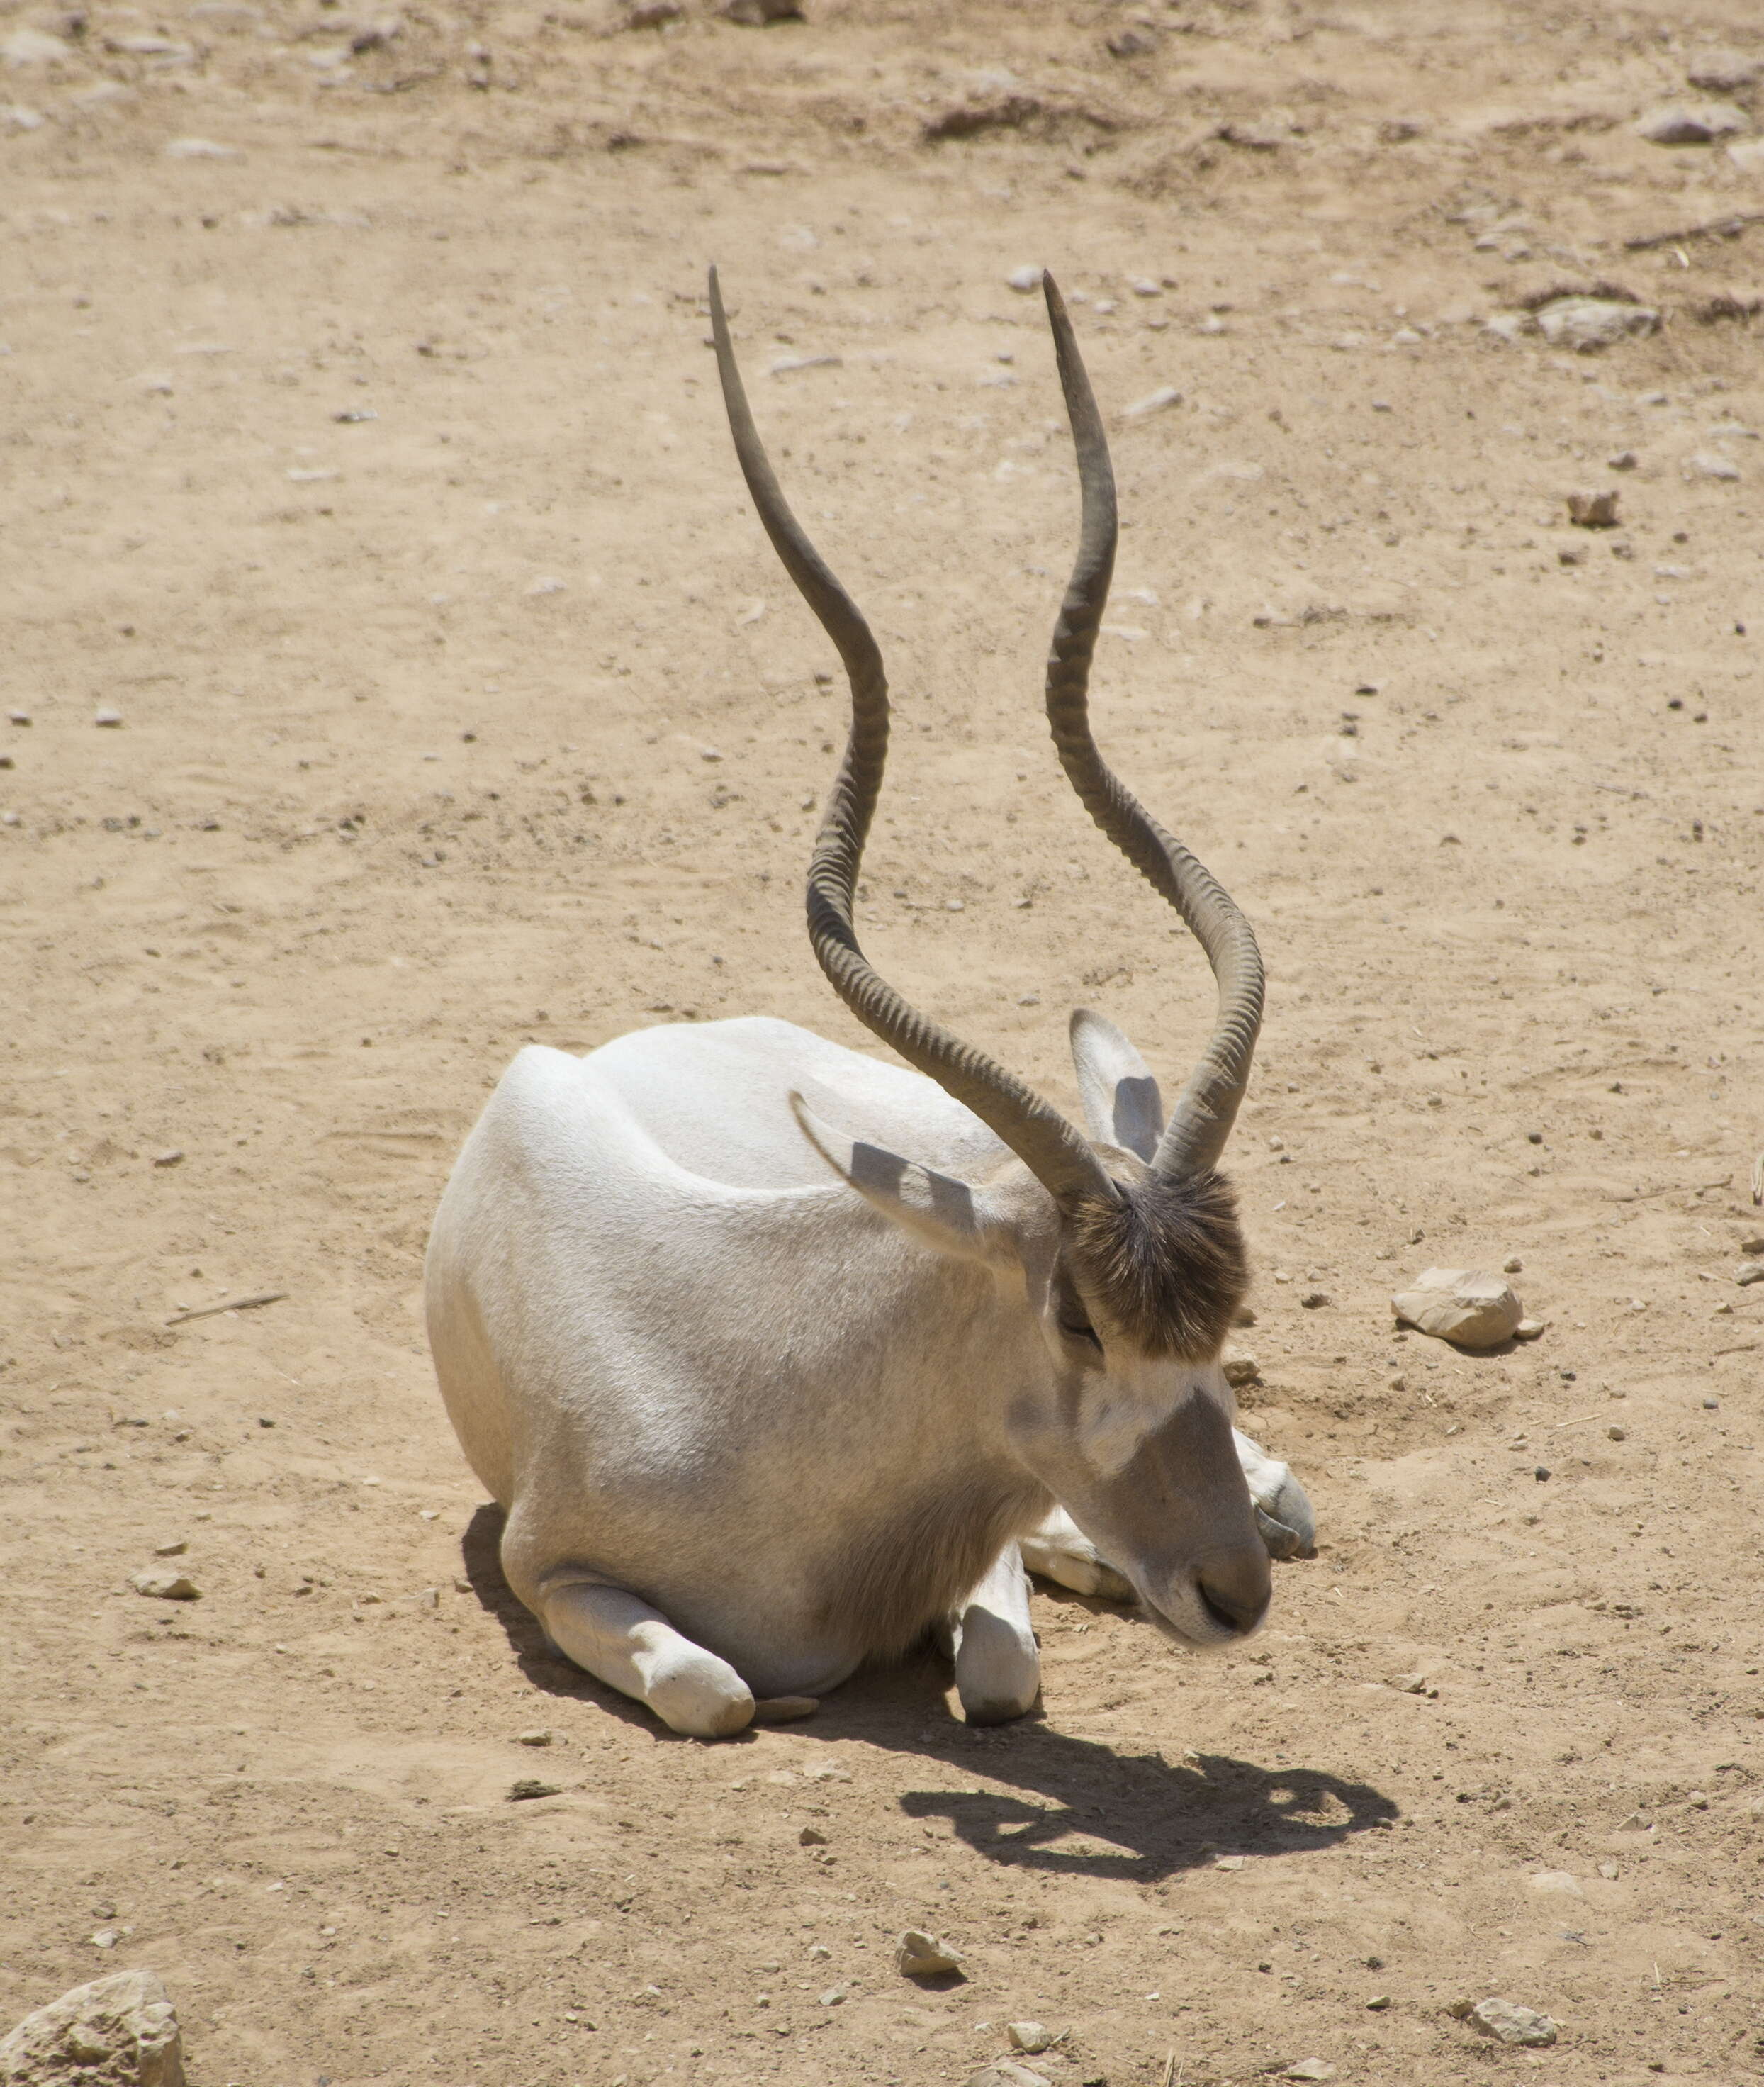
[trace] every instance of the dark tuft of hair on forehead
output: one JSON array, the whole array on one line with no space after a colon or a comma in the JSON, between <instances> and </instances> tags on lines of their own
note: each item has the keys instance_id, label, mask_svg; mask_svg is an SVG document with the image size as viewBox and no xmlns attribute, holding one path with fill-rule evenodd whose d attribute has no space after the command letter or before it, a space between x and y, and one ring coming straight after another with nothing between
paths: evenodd
<instances>
[{"instance_id":1,"label":"dark tuft of hair on forehead","mask_svg":"<svg viewBox=\"0 0 1764 2087\"><path fill-rule=\"evenodd\" d=\"M1218 1354L1249 1283L1247 1262L1234 1190L1224 1176L1210 1170L1186 1178L1117 1181L1117 1197L1085 1197L1067 1207L1066 1256L1072 1274L1110 1321L1150 1355L1202 1361Z\"/></svg>"}]
</instances>

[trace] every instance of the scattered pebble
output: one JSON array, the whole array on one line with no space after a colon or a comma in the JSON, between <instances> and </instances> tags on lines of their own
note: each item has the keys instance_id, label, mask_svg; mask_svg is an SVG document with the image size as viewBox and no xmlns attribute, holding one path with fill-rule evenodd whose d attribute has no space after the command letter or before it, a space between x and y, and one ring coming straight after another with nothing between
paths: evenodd
<instances>
[{"instance_id":1,"label":"scattered pebble","mask_svg":"<svg viewBox=\"0 0 1764 2087\"><path fill-rule=\"evenodd\" d=\"M1380 1995L1368 1999L1365 2004L1367 2011L1381 2012L1389 2009L1392 2004L1391 1995Z\"/></svg>"},{"instance_id":2,"label":"scattered pebble","mask_svg":"<svg viewBox=\"0 0 1764 2087\"><path fill-rule=\"evenodd\" d=\"M1685 459L1682 469L1686 478L1700 478L1719 481L1737 481L1741 476L1739 467L1730 458L1715 452L1699 451Z\"/></svg>"},{"instance_id":3,"label":"scattered pebble","mask_svg":"<svg viewBox=\"0 0 1764 2087\"><path fill-rule=\"evenodd\" d=\"M812 1716L819 1710L820 1702L816 1697L793 1696L761 1699L756 1702L752 1721L756 1725L776 1725L795 1722Z\"/></svg>"},{"instance_id":4,"label":"scattered pebble","mask_svg":"<svg viewBox=\"0 0 1764 2087\"><path fill-rule=\"evenodd\" d=\"M1660 324L1659 310L1634 302L1608 298L1570 296L1553 299L1539 308L1532 317L1537 330L1551 345L1568 348L1579 353L1591 353L1615 345L1627 339L1653 334Z\"/></svg>"},{"instance_id":5,"label":"scattered pebble","mask_svg":"<svg viewBox=\"0 0 1764 2087\"><path fill-rule=\"evenodd\" d=\"M1627 1431L1621 1426L1611 1425L1606 1430L1607 1438L1614 1442L1620 1442L1627 1439Z\"/></svg>"},{"instance_id":6,"label":"scattered pebble","mask_svg":"<svg viewBox=\"0 0 1764 2087\"><path fill-rule=\"evenodd\" d=\"M1244 1351L1227 1350L1222 1359L1223 1370L1228 1385L1238 1388L1257 1383L1260 1379L1259 1363L1254 1356Z\"/></svg>"},{"instance_id":7,"label":"scattered pebble","mask_svg":"<svg viewBox=\"0 0 1764 2087\"><path fill-rule=\"evenodd\" d=\"M181 1149L172 1148L155 1154L151 1163L155 1167L167 1168L176 1167L184 1160L185 1154Z\"/></svg>"},{"instance_id":8,"label":"scattered pebble","mask_svg":"<svg viewBox=\"0 0 1764 2087\"><path fill-rule=\"evenodd\" d=\"M1529 1889L1538 1893L1579 1897L1583 1896L1582 1887L1577 1877L1571 1872L1558 1870L1535 1872L1528 1880Z\"/></svg>"},{"instance_id":9,"label":"scattered pebble","mask_svg":"<svg viewBox=\"0 0 1764 2087\"><path fill-rule=\"evenodd\" d=\"M527 1801L550 1797L561 1793L560 1786L533 1778L519 1778L511 1785L507 1793L507 1801L513 1802Z\"/></svg>"},{"instance_id":10,"label":"scattered pebble","mask_svg":"<svg viewBox=\"0 0 1764 2087\"><path fill-rule=\"evenodd\" d=\"M0 2042L0 2078L21 2085L71 2078L70 2065L82 2079L138 2081L145 2087L182 2087L184 2078L181 2034L174 2009L160 1979L151 1972L134 1969L77 1987L52 2004L32 2012Z\"/></svg>"},{"instance_id":11,"label":"scattered pebble","mask_svg":"<svg viewBox=\"0 0 1764 2087\"><path fill-rule=\"evenodd\" d=\"M1046 2076L1006 2059L1001 2059L970 2075L965 2087L1050 2087Z\"/></svg>"},{"instance_id":12,"label":"scattered pebble","mask_svg":"<svg viewBox=\"0 0 1764 2087\"><path fill-rule=\"evenodd\" d=\"M1008 286L1019 293L1026 294L1033 293L1041 287L1044 272L1041 267L1025 264L1013 270L1006 279Z\"/></svg>"},{"instance_id":13,"label":"scattered pebble","mask_svg":"<svg viewBox=\"0 0 1764 2087\"><path fill-rule=\"evenodd\" d=\"M1501 1276L1472 1270L1432 1268L1423 1272L1411 1287L1395 1294L1391 1301L1399 1320L1458 1347L1474 1350L1491 1348L1514 1336L1525 1319L1519 1299Z\"/></svg>"},{"instance_id":14,"label":"scattered pebble","mask_svg":"<svg viewBox=\"0 0 1764 2087\"><path fill-rule=\"evenodd\" d=\"M824 1832L812 1825L804 1825L799 1833L799 1844L805 1847L825 1846L829 1845L829 1837Z\"/></svg>"},{"instance_id":15,"label":"scattered pebble","mask_svg":"<svg viewBox=\"0 0 1764 2087\"><path fill-rule=\"evenodd\" d=\"M1663 146L1708 145L1748 133L1752 126L1745 111L1730 103L1715 101L1697 104L1668 105L1649 112L1637 122L1636 130L1646 141Z\"/></svg>"},{"instance_id":16,"label":"scattered pebble","mask_svg":"<svg viewBox=\"0 0 1764 2087\"><path fill-rule=\"evenodd\" d=\"M1749 1236L1741 1243L1741 1252L1749 1257L1764 1257L1764 1235Z\"/></svg>"},{"instance_id":17,"label":"scattered pebble","mask_svg":"<svg viewBox=\"0 0 1764 2087\"><path fill-rule=\"evenodd\" d=\"M517 1736L517 1743L530 1748L548 1747L554 1743L557 1735L549 1728L536 1728L521 1732Z\"/></svg>"},{"instance_id":18,"label":"scattered pebble","mask_svg":"<svg viewBox=\"0 0 1764 2087\"><path fill-rule=\"evenodd\" d=\"M9 711L9 722L15 726L23 728L31 726L33 721L32 714L21 708L14 708Z\"/></svg>"},{"instance_id":19,"label":"scattered pebble","mask_svg":"<svg viewBox=\"0 0 1764 2087\"><path fill-rule=\"evenodd\" d=\"M1056 2040L1054 2034L1041 2023L1033 2021L1011 2021L1006 2025L1007 2034L1013 2049L1032 2055L1046 2051Z\"/></svg>"},{"instance_id":20,"label":"scattered pebble","mask_svg":"<svg viewBox=\"0 0 1764 2087\"><path fill-rule=\"evenodd\" d=\"M171 1571L144 1568L130 1575L129 1584L142 1596L173 1601L189 1601L200 1598L199 1590L185 1575Z\"/></svg>"},{"instance_id":21,"label":"scattered pebble","mask_svg":"<svg viewBox=\"0 0 1764 2087\"><path fill-rule=\"evenodd\" d=\"M1322 2082L1332 2080L1336 2076L1336 2069L1334 2065L1319 2059L1301 2059L1287 2067L1278 2075L1280 2078L1299 2081Z\"/></svg>"},{"instance_id":22,"label":"scattered pebble","mask_svg":"<svg viewBox=\"0 0 1764 2087\"><path fill-rule=\"evenodd\" d=\"M1632 450L1626 450L1613 455L1607 459L1608 467L1615 472L1627 472L1638 469L1639 461L1637 453Z\"/></svg>"},{"instance_id":23,"label":"scattered pebble","mask_svg":"<svg viewBox=\"0 0 1764 2087\"><path fill-rule=\"evenodd\" d=\"M188 1551L189 1546L188 1539L179 1538L158 1545L154 1547L154 1556L160 1557L180 1556Z\"/></svg>"},{"instance_id":24,"label":"scattered pebble","mask_svg":"<svg viewBox=\"0 0 1764 2087\"><path fill-rule=\"evenodd\" d=\"M726 19L742 26L765 26L774 23L800 20L803 18L799 0L726 0L722 11Z\"/></svg>"},{"instance_id":25,"label":"scattered pebble","mask_svg":"<svg viewBox=\"0 0 1764 2087\"><path fill-rule=\"evenodd\" d=\"M1749 1287L1764 1281L1764 1261L1749 1261L1741 1264L1736 1273L1736 1280L1739 1287Z\"/></svg>"},{"instance_id":26,"label":"scattered pebble","mask_svg":"<svg viewBox=\"0 0 1764 2087\"><path fill-rule=\"evenodd\" d=\"M818 1995L818 2004L823 2007L832 2008L843 2004L846 1996L846 1990L842 1987L836 1986L825 1990Z\"/></svg>"},{"instance_id":27,"label":"scattered pebble","mask_svg":"<svg viewBox=\"0 0 1764 2087\"><path fill-rule=\"evenodd\" d=\"M1619 493L1613 488L1594 491L1569 493L1566 502L1570 520L1575 526L1586 528L1603 528L1616 527L1619 520Z\"/></svg>"},{"instance_id":28,"label":"scattered pebble","mask_svg":"<svg viewBox=\"0 0 1764 2087\"><path fill-rule=\"evenodd\" d=\"M1129 420L1140 419L1152 414L1182 403L1183 395L1178 388L1166 385L1161 386L1127 406L1123 412L1123 417Z\"/></svg>"},{"instance_id":29,"label":"scattered pebble","mask_svg":"<svg viewBox=\"0 0 1764 2087\"><path fill-rule=\"evenodd\" d=\"M1541 2047L1556 2043L1560 2026L1551 2017L1496 1996L1475 2003L1459 2002L1449 2012L1489 2037L1507 2045Z\"/></svg>"},{"instance_id":30,"label":"scattered pebble","mask_svg":"<svg viewBox=\"0 0 1764 2087\"><path fill-rule=\"evenodd\" d=\"M124 722L120 711L108 707L100 707L95 711L93 720L94 725L100 728L120 728Z\"/></svg>"},{"instance_id":31,"label":"scattered pebble","mask_svg":"<svg viewBox=\"0 0 1764 2087\"><path fill-rule=\"evenodd\" d=\"M237 156L236 148L216 142L198 137L183 137L170 140L163 149L164 156L176 159L225 159Z\"/></svg>"},{"instance_id":32,"label":"scattered pebble","mask_svg":"<svg viewBox=\"0 0 1764 2087\"><path fill-rule=\"evenodd\" d=\"M908 1978L931 1978L960 1972L962 1963L961 1955L940 1940L922 1930L906 1930L897 1939L895 1959L897 1970Z\"/></svg>"},{"instance_id":33,"label":"scattered pebble","mask_svg":"<svg viewBox=\"0 0 1764 2087\"><path fill-rule=\"evenodd\" d=\"M1764 57L1726 49L1709 50L1692 61L1686 71L1687 83L1694 88L1718 94L1737 93L1764 80Z\"/></svg>"},{"instance_id":34,"label":"scattered pebble","mask_svg":"<svg viewBox=\"0 0 1764 2087\"><path fill-rule=\"evenodd\" d=\"M1313 1310L1323 1308L1331 1305L1332 1300L1327 1293L1319 1291L1306 1293L1300 1300L1303 1308Z\"/></svg>"}]
</instances>

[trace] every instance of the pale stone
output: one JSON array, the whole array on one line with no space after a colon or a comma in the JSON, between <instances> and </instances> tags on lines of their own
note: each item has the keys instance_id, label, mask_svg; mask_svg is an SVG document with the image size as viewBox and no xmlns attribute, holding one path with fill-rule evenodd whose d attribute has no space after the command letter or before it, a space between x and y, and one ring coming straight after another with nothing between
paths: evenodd
<instances>
[{"instance_id":1,"label":"pale stone","mask_svg":"<svg viewBox=\"0 0 1764 2087\"><path fill-rule=\"evenodd\" d=\"M1532 1875L1528 1880L1530 1889L1537 1893L1579 1897L1584 1896L1579 1881L1571 1872L1558 1870L1540 1871Z\"/></svg>"},{"instance_id":2,"label":"pale stone","mask_svg":"<svg viewBox=\"0 0 1764 2087\"><path fill-rule=\"evenodd\" d=\"M1425 1270L1412 1287L1395 1295L1392 1302L1398 1318L1425 1333L1472 1350L1493 1347L1513 1337L1524 1317L1519 1301L1502 1275L1473 1270L1435 1269Z\"/></svg>"},{"instance_id":3,"label":"pale stone","mask_svg":"<svg viewBox=\"0 0 1764 2087\"><path fill-rule=\"evenodd\" d=\"M1713 102L1667 105L1647 113L1635 126L1639 134L1649 142L1664 146L1706 145L1746 134L1752 127L1745 112L1731 103Z\"/></svg>"},{"instance_id":4,"label":"pale stone","mask_svg":"<svg viewBox=\"0 0 1764 2087\"><path fill-rule=\"evenodd\" d=\"M1686 459L1683 469L1686 478L1699 478L1720 481L1736 481L1742 476L1738 467L1731 459L1715 452L1698 452Z\"/></svg>"},{"instance_id":5,"label":"pale stone","mask_svg":"<svg viewBox=\"0 0 1764 2087\"><path fill-rule=\"evenodd\" d=\"M1032 2055L1046 2051L1056 2040L1054 2033L1041 2023L1032 2021L1012 2021L1006 2025L1007 2034L1014 2049Z\"/></svg>"},{"instance_id":6,"label":"pale stone","mask_svg":"<svg viewBox=\"0 0 1764 2087\"><path fill-rule=\"evenodd\" d=\"M1551 344L1586 354L1608 348L1626 339L1652 334L1659 329L1660 314L1656 309L1636 303L1608 298L1575 296L1557 298L1540 307L1533 316L1537 329Z\"/></svg>"},{"instance_id":7,"label":"pale stone","mask_svg":"<svg viewBox=\"0 0 1764 2087\"><path fill-rule=\"evenodd\" d=\"M1006 280L1008 287L1022 295L1032 293L1041 287L1044 271L1038 266L1025 264L1012 271Z\"/></svg>"},{"instance_id":8,"label":"pale stone","mask_svg":"<svg viewBox=\"0 0 1764 2087\"><path fill-rule=\"evenodd\" d=\"M1051 2087L1046 2076L1006 2059L1001 2059L969 2076L965 2087Z\"/></svg>"},{"instance_id":9,"label":"pale stone","mask_svg":"<svg viewBox=\"0 0 1764 2087\"><path fill-rule=\"evenodd\" d=\"M48 2087L79 2077L109 2087L185 2087L180 2033L173 2008L159 1978L149 1971L121 1972L78 1987L29 2016L0 2042L0 2081L6 2087Z\"/></svg>"},{"instance_id":10,"label":"pale stone","mask_svg":"<svg viewBox=\"0 0 1764 2087\"><path fill-rule=\"evenodd\" d=\"M1559 2025L1553 2018L1530 2008L1497 1997L1490 1997L1468 2008L1464 2017L1482 2034L1507 2045L1539 2047L1553 2045L1557 2038Z\"/></svg>"},{"instance_id":11,"label":"pale stone","mask_svg":"<svg viewBox=\"0 0 1764 2087\"><path fill-rule=\"evenodd\" d=\"M145 1568L130 1574L128 1583L140 1594L151 1598L175 1601L191 1601L199 1598L199 1589L185 1575L167 1569Z\"/></svg>"},{"instance_id":12,"label":"pale stone","mask_svg":"<svg viewBox=\"0 0 1764 2087\"><path fill-rule=\"evenodd\" d=\"M1687 68L1686 79L1693 87L1718 94L1738 92L1764 79L1764 56L1716 48L1699 54Z\"/></svg>"},{"instance_id":13,"label":"pale stone","mask_svg":"<svg viewBox=\"0 0 1764 2087\"><path fill-rule=\"evenodd\" d=\"M20 27L0 41L0 57L11 66L21 67L64 62L72 56L71 46L60 37L28 27Z\"/></svg>"},{"instance_id":14,"label":"pale stone","mask_svg":"<svg viewBox=\"0 0 1764 2087\"><path fill-rule=\"evenodd\" d=\"M924 1931L907 1930L898 1937L896 1949L896 1966L903 1974L914 1978L927 1978L948 1974L961 1970L962 1960L960 1953Z\"/></svg>"}]
</instances>

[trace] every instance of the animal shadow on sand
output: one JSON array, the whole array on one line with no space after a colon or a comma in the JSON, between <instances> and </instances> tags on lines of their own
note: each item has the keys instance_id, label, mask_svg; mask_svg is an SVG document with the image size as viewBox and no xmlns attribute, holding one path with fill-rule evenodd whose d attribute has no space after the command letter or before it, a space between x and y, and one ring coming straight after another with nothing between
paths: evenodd
<instances>
[{"instance_id":1,"label":"animal shadow on sand","mask_svg":"<svg viewBox=\"0 0 1764 2087\"><path fill-rule=\"evenodd\" d=\"M908 1818L943 1820L967 1847L1004 1868L1149 1884L1226 1859L1320 1851L1359 1833L1390 1829L1400 1814L1395 1802L1373 1786L1302 1765L1266 1766L1225 1756L1185 1753L1174 1765L1161 1754L1063 1733L1037 1713L1007 1726L976 1728L956 1722L946 1709L948 1667L927 1650L894 1666L862 1672L824 1701L819 1715L789 1733L806 1747L837 1739L860 1739L990 1785L1012 1784L1020 1796L988 1787L909 1789L898 1799ZM552 1650L535 1620L509 1589L499 1563L501 1511L488 1504L475 1513L461 1543L466 1572L479 1601L502 1624L524 1676L540 1691L590 1704L664 1743L674 1739L646 1709L599 1682ZM1101 1613L1103 1607L1067 1595L1059 1598L1076 1609ZM722 1744L738 1748L757 1736L752 1732Z\"/></svg>"}]
</instances>

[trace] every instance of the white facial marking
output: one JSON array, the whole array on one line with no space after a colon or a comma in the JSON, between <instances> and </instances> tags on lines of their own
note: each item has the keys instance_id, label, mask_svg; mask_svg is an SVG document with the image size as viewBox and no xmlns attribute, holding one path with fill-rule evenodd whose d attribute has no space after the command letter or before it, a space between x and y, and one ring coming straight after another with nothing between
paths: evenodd
<instances>
[{"instance_id":1,"label":"white facial marking","mask_svg":"<svg viewBox=\"0 0 1764 2087\"><path fill-rule=\"evenodd\" d=\"M1101 1476L1114 1477L1130 1463L1147 1437L1165 1425L1187 1398L1222 1389L1222 1376L1217 1365L1141 1360L1110 1368L1084 1396L1079 1445L1086 1460Z\"/></svg>"}]
</instances>

